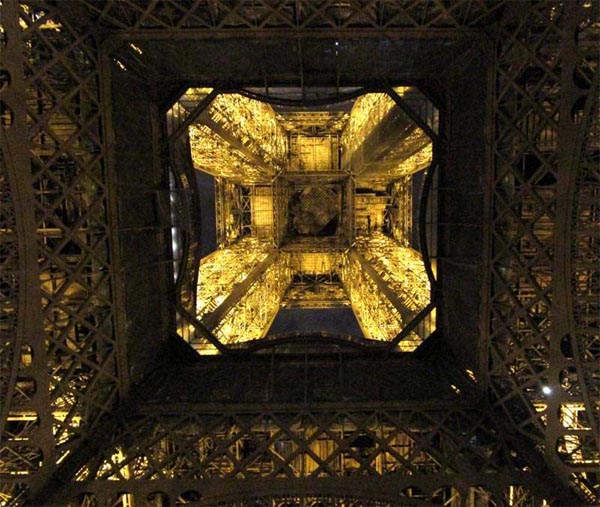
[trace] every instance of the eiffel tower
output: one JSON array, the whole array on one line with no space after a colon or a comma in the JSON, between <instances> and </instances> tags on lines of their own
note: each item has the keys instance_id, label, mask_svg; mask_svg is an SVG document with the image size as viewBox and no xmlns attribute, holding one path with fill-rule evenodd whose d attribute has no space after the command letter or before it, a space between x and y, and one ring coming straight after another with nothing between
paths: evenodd
<instances>
[{"instance_id":1,"label":"eiffel tower","mask_svg":"<svg viewBox=\"0 0 600 507\"><path fill-rule=\"evenodd\" d=\"M4 0L0 5L0 337L0 506L139 507L211 506L252 507L564 507L600 504L600 352L599 341L600 147L598 55L600 8L598 1L420 0Z\"/></svg>"}]
</instances>

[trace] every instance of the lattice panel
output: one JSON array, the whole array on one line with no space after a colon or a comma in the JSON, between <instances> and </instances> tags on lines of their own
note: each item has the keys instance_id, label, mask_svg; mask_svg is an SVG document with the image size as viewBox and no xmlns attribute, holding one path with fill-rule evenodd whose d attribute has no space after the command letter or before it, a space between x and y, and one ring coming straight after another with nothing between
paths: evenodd
<instances>
[{"instance_id":1,"label":"lattice panel","mask_svg":"<svg viewBox=\"0 0 600 507\"><path fill-rule=\"evenodd\" d=\"M532 13L531 18L518 18L518 28L510 39L502 42L499 51L497 102L495 217L494 222L494 285L492 314L492 355L495 365L492 369L492 385L500 403L532 438L541 439L544 425L541 414L531 408L530 395L547 379L543 377L548 366L548 344L550 337L551 290L554 234L557 160L555 132L558 120L557 100L560 84L560 76L557 45L561 37L555 26L547 35L549 44L544 45L545 56L537 55L533 44L532 25L546 26L547 22L537 17L545 13ZM552 141L541 148L537 141L543 131ZM548 99L542 104L531 96L542 92ZM543 68L539 60L544 57Z\"/></svg>"},{"instance_id":2,"label":"lattice panel","mask_svg":"<svg viewBox=\"0 0 600 507\"><path fill-rule=\"evenodd\" d=\"M594 305L595 277L591 257L596 241L590 226L597 212L591 203L597 192L597 141L594 134L591 103L597 104L597 96L589 92L592 82L597 80L597 59L591 58L590 47L594 38L590 33L591 19L598 19L596 6L589 3L582 10L574 4L549 3L537 5L529 4L503 28L498 48L496 103L496 171L494 197L491 388L497 404L523 433L551 452L556 448L562 461L572 467L571 481L582 496L592 503L598 501L598 474L592 470L600 464L600 454L590 435L597 432L592 422L597 408L598 393L593 393L590 364L597 356L586 354L587 345L595 341L590 336L589 317L598 308ZM563 234L570 234L562 221L573 219L572 290L564 290L565 279L561 277ZM582 318L563 338L564 312L572 292L575 314ZM571 206L573 194L564 193L570 177L578 169L577 192L572 218L563 212ZM581 412L574 423L569 415L576 400L586 400L586 416ZM586 430L574 436L573 429L586 421ZM572 120L580 124L579 135L573 136ZM576 93L573 88L572 78L582 84ZM575 71L573 53L581 55ZM578 47L574 47L575 30L579 30ZM564 414L557 425L559 410ZM572 156L581 153L579 162Z\"/></svg>"},{"instance_id":3,"label":"lattice panel","mask_svg":"<svg viewBox=\"0 0 600 507\"><path fill-rule=\"evenodd\" d=\"M598 31L594 29L600 18L600 6L596 5L584 15L579 23L575 49L577 54L572 77L575 92L566 106L570 109L572 122L576 128L577 140L573 161L576 172L574 197L570 211L571 242L569 246L570 270L567 286L572 297L569 319L570 332L561 339L561 350L564 358L559 377L563 393L560 408L561 435L555 442L561 460L572 467L571 481L583 491L588 501L597 502L600 498L600 366L600 322L600 282L598 264L600 256L600 167L599 163L600 143L600 121L598 104L599 84L597 41Z\"/></svg>"},{"instance_id":4,"label":"lattice panel","mask_svg":"<svg viewBox=\"0 0 600 507\"><path fill-rule=\"evenodd\" d=\"M196 316L199 320L207 313L215 310L231 291L235 284L240 284L269 254L269 244L250 237L246 237L229 247L215 251L201 261L199 272L199 281L197 299Z\"/></svg>"},{"instance_id":5,"label":"lattice panel","mask_svg":"<svg viewBox=\"0 0 600 507\"><path fill-rule=\"evenodd\" d=\"M209 3L200 2L191 4L180 1L169 1L145 3L130 1L93 1L85 0L84 4L94 16L95 21L118 28L202 29L209 30L250 29L307 29L314 28L381 29L429 27L442 28L471 27L488 23L493 13L502 7L504 2L486 2L482 0L458 0L450 4L439 1L427 2L391 2L383 0L368 2L347 2L342 4L333 0L285 0L278 2L245 0L233 3L221 0Z\"/></svg>"},{"instance_id":6,"label":"lattice panel","mask_svg":"<svg viewBox=\"0 0 600 507\"><path fill-rule=\"evenodd\" d=\"M44 329L47 350L51 405L47 408L52 414L58 461L71 451L77 440L93 428L100 417L114 408L117 394L117 386L108 229L106 179L104 167L104 148L102 140L96 45L94 38L88 33L77 32L52 8L41 8L20 4L20 11L24 56L27 101L26 105L31 151L35 224L38 242L38 261Z\"/></svg>"},{"instance_id":7,"label":"lattice panel","mask_svg":"<svg viewBox=\"0 0 600 507\"><path fill-rule=\"evenodd\" d=\"M291 281L290 260L289 256L285 254L278 254L273 260L253 281L244 294L236 302L234 306L226 312L214 330L215 335L225 344L231 344L263 338L278 312L285 292Z\"/></svg>"},{"instance_id":8,"label":"lattice panel","mask_svg":"<svg viewBox=\"0 0 600 507\"><path fill-rule=\"evenodd\" d=\"M242 236L247 230L245 223L250 212L249 203L244 197L244 189L222 178L215 178L215 201L217 244L219 248L226 248Z\"/></svg>"},{"instance_id":9,"label":"lattice panel","mask_svg":"<svg viewBox=\"0 0 600 507\"><path fill-rule=\"evenodd\" d=\"M31 399L35 394L35 381L28 370L31 364L32 346L23 340L18 328L19 278L19 262L14 203L12 199L7 166L3 146L0 150L0 350L0 398L2 402L0 422L1 439L0 452L0 506L23 490L23 485L18 481L38 472L41 462L40 449L31 444L31 437L35 437L39 428L39 418L37 413L28 406Z\"/></svg>"},{"instance_id":10,"label":"lattice panel","mask_svg":"<svg viewBox=\"0 0 600 507\"><path fill-rule=\"evenodd\" d=\"M491 498L501 499L503 489L494 483L505 466L516 466L520 463L509 455L492 422L477 411L339 411L286 413L280 412L242 413L230 412L212 415L151 416L138 422L131 421L98 458L80 470L75 489L101 495L118 480L120 491L126 491L131 481L149 481L153 490L176 489L192 483L209 498L211 490L211 479L251 479L255 478L294 479L306 477L393 477L401 489L414 488L414 498L428 499L439 494L439 487L457 473L463 478L461 493L466 496L475 485L487 489ZM381 491L382 498L389 493Z\"/></svg>"},{"instance_id":11,"label":"lattice panel","mask_svg":"<svg viewBox=\"0 0 600 507\"><path fill-rule=\"evenodd\" d=\"M181 136L193 122L198 115L209 105L213 97L212 88L188 88L184 94L174 103L167 113L166 127L170 140L173 141ZM142 51L138 47L132 44L131 47L134 52Z\"/></svg>"},{"instance_id":12,"label":"lattice panel","mask_svg":"<svg viewBox=\"0 0 600 507\"><path fill-rule=\"evenodd\" d=\"M24 85L21 28L19 24L19 7L15 3L0 6L0 258L0 411L0 506L15 498L23 498L29 484L42 481L52 465L53 446L49 438L49 425L44 346L37 325L36 313L39 309L31 299L37 292L35 242L33 235L30 182L28 173L29 161L26 114L22 96Z\"/></svg>"},{"instance_id":13,"label":"lattice panel","mask_svg":"<svg viewBox=\"0 0 600 507\"><path fill-rule=\"evenodd\" d=\"M392 340L402 328L403 321L399 311L379 290L376 283L361 266L356 254L345 256L341 271L341 279L349 295L352 307L365 337L378 340ZM414 350L418 344L412 343Z\"/></svg>"},{"instance_id":14,"label":"lattice panel","mask_svg":"<svg viewBox=\"0 0 600 507\"><path fill-rule=\"evenodd\" d=\"M19 43L20 57L10 56L16 70L24 58L29 132L24 138L33 147L31 168L38 265L28 265L29 272L39 267L46 349L32 347L34 367L28 366L29 348L14 348L14 302L20 288L12 274L25 249L16 256L11 226L13 201L5 200L5 174L0 172L2 330L2 373L16 370L29 373L38 384L10 382L1 388L4 397L11 388L23 406L34 402L40 409L40 426L25 414L6 423L3 438L25 438L24 443L3 446L3 459L19 478L3 481L0 504L21 493L43 463L52 470L55 464L51 451L41 461L39 447L48 445L43 428L52 417L58 459L73 451L102 415L112 411L117 391L106 185L96 42L84 26L100 26L165 35L195 30L204 32L325 29L343 33L405 29L470 28L500 21L493 109L495 115L491 351L491 386L493 399L505 419L541 449L559 450L557 471L591 504L598 501L598 398L596 370L599 349L596 328L598 280L594 263L598 257L597 86L597 5L592 2L487 2L472 0L417 2L258 1L150 2L85 0L76 4L71 2L19 4L23 42L0 36L3 49ZM128 505L133 500L157 504L160 485L178 505L198 500L188 481L244 477L337 477L348 463L353 477L365 473L380 477L388 470L407 486L420 487L427 498L435 499L436 480L460 483L461 502L484 503L541 504L529 494L535 484L509 486L510 474L532 466L504 442L492 421L476 412L341 412L290 414L267 412L258 414L190 415L130 417L120 434L80 470L78 484L66 483L63 490L75 496L74 505ZM567 316L573 319L565 336L556 336L557 291L573 289ZM557 277L557 223L572 238L566 277ZM557 182L570 170L576 175L566 226L561 222L565 199ZM562 394L552 400L540 388L553 382ZM576 136L565 141L565 132L571 107ZM0 68L1 99L11 106L4 76ZM44 402L46 372L50 379L51 405ZM14 118L2 107L2 130ZM569 44L575 44L575 60L565 58ZM564 95L572 80L580 92ZM62 14L81 23L75 31ZM188 118L187 110L175 124L178 129ZM560 143L573 159L566 165ZM576 11L578 30L568 19Z\"/></svg>"},{"instance_id":15,"label":"lattice panel","mask_svg":"<svg viewBox=\"0 0 600 507\"><path fill-rule=\"evenodd\" d=\"M21 355L17 341L18 303L19 278L18 267L18 248L15 228L16 227L15 211L11 197L8 171L2 150L0 150L0 228L1 232L0 237L0 374L0 397L4 402L1 423L3 429L11 404L11 400L15 397L19 397L19 391L15 392L14 375L13 371L18 368L15 363L19 364Z\"/></svg>"},{"instance_id":16,"label":"lattice panel","mask_svg":"<svg viewBox=\"0 0 600 507\"><path fill-rule=\"evenodd\" d=\"M399 297L407 311L416 314L427 306L431 300L431 289L422 257L419 252L407 247L403 247L393 239L379 232L376 232L369 236L359 237L356 242L357 249L372 265L379 274L394 290Z\"/></svg>"},{"instance_id":17,"label":"lattice panel","mask_svg":"<svg viewBox=\"0 0 600 507\"><path fill-rule=\"evenodd\" d=\"M431 494L424 493L420 488L413 486L406 487L391 500L386 496L381 494L379 499L359 496L348 492L342 495L295 494L291 493L284 494L262 495L256 493L247 495L244 499L216 503L204 502L200 505L227 507L396 507L404 505L429 507L433 506L458 507L475 507L484 505L488 507L499 507L504 504L513 507L531 507L537 505L544 505L544 499L530 494L522 486L513 485L506 487L500 499L481 486L468 488L462 495L455 488L448 486L438 488ZM159 505L172 505L172 500L177 505L198 505L194 502L201 500L202 496L198 489L180 488L169 494L162 490L154 491L147 495L143 493L106 493L97 495L88 491L75 496L69 503L68 507L89 507L97 505L121 505L127 502L141 502L141 505L152 507Z\"/></svg>"},{"instance_id":18,"label":"lattice panel","mask_svg":"<svg viewBox=\"0 0 600 507\"><path fill-rule=\"evenodd\" d=\"M414 246L413 235L413 184L412 179L408 176L404 176L391 185L391 195L390 204L386 207L384 219L384 228L398 243L404 247Z\"/></svg>"}]
</instances>

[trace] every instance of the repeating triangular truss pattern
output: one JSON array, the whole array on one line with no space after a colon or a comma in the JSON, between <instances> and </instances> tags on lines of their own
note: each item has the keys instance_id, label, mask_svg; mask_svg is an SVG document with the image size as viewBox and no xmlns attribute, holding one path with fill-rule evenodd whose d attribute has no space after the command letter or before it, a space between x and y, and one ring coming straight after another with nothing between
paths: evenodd
<instances>
[{"instance_id":1,"label":"repeating triangular truss pattern","mask_svg":"<svg viewBox=\"0 0 600 507\"><path fill-rule=\"evenodd\" d=\"M179 1L83 0L68 14L60 3L6 1L0 6L0 130L0 329L1 461L0 505L20 505L29 492L44 491L44 485L73 456L85 463L61 478L68 481L62 492L75 505L127 506L132 497L152 505L183 505L200 501L199 480L210 490L212 480L304 479L339 479L350 462L350 475L379 478L390 495L378 498L349 493L345 498L361 505L448 503L472 498L498 505L538 505L527 469L535 461L522 456L517 441L505 442L494 416L475 410L265 411L198 414L184 410L167 415L152 412L123 419L112 417L119 396L118 336L113 293L116 276L110 198L105 163L109 150L101 128L105 122L99 88L98 27L125 33L168 36L179 31L337 31L341 34L356 31L472 29L500 19L490 32L497 42L493 186L490 394L496 413L546 457L545 465L589 503L598 502L598 435L600 419L597 258L599 253L598 202L600 198L597 47L598 5L594 2L486 2L482 0L432 1ZM297 496L247 494L258 505L296 505ZM91 458L84 453L89 435L102 436L103 451ZM341 496L325 492L313 501L340 506ZM69 23L74 12L85 21L76 27ZM242 505L238 497L221 504Z\"/></svg>"},{"instance_id":2,"label":"repeating triangular truss pattern","mask_svg":"<svg viewBox=\"0 0 600 507\"><path fill-rule=\"evenodd\" d=\"M115 1L98 2L85 0L85 4L93 14L95 21L116 28L146 29L150 28L171 29L198 29L215 31L237 29L251 30L272 29L298 30L321 29L382 29L430 27L441 28L459 28L476 26L488 20L492 13L502 6L502 2L486 2L482 0L460 0L450 3L437 0L429 2L400 1L396 2L382 1L359 1L339 2L335 0L313 1L309 0L255 1L241 0L230 2L223 1L209 2L198 1L194 2L168 1L155 2Z\"/></svg>"},{"instance_id":3,"label":"repeating triangular truss pattern","mask_svg":"<svg viewBox=\"0 0 600 507\"><path fill-rule=\"evenodd\" d=\"M49 470L76 447L79 440L93 428L101 415L113 409L117 391L115 339L112 320L111 274L105 176L103 172L104 147L101 140L95 39L70 28L52 8L38 8L10 3L2 11L3 31L10 46L18 45L18 51L10 52L11 80L7 90L17 88L19 97L19 116L15 115L15 128L21 120L21 138L10 146L9 154L16 158L18 145L30 151L27 163L19 167L13 162L11 177L19 181L12 185L13 204L29 217L28 230L21 229L20 233L31 263L22 269L37 280L37 289L27 294L27 304L21 299L20 310L25 306L33 313L23 312L24 328L34 336L15 336L15 350L7 356L19 368L28 369L13 382L17 404L8 407L4 453L9 453L23 480L41 468ZM10 482L2 481L4 492L14 489ZM17 188L24 188L28 199L21 198ZM11 239L11 234L2 234L4 242ZM53 443L48 437L51 430Z\"/></svg>"},{"instance_id":4,"label":"repeating triangular truss pattern","mask_svg":"<svg viewBox=\"0 0 600 507\"><path fill-rule=\"evenodd\" d=\"M10 188L8 172L4 158L4 154L0 151L0 192L3 199L0 203L0 219L3 231L8 231L2 235L2 268L0 272L2 276L2 314L1 318L3 339L1 344L2 370L3 374L0 383L0 394L3 400L11 400L16 387L15 383L9 381L14 375L11 371L11 367L15 362L14 358L17 354L15 341L11 338L17 335L18 308L15 304L18 299L18 251L15 227L16 223L15 212L10 196ZM7 406L2 410L8 410Z\"/></svg>"},{"instance_id":5,"label":"repeating triangular truss pattern","mask_svg":"<svg viewBox=\"0 0 600 507\"><path fill-rule=\"evenodd\" d=\"M262 480L274 479L291 493L294 485L283 480L344 477L379 478L382 485L393 481L393 489L381 488L379 499L390 502L410 498L419 506L454 485L455 495L467 497L474 490L486 491L490 498L501 499L508 491L503 472L520 470L524 465L498 432L492 420L480 412L469 410L422 411L372 410L358 411L343 410L288 412L267 411L259 413L230 412L215 414L152 415L127 421L104 450L80 469L71 487L72 501L84 494L93 494L102 505L116 495L126 493L139 497L141 484L146 481L167 497L177 498L189 490L201 491L207 501L222 487L218 481L257 480L253 487L260 488ZM345 493L366 494L363 484L358 480L355 485L345 484Z\"/></svg>"},{"instance_id":6,"label":"repeating triangular truss pattern","mask_svg":"<svg viewBox=\"0 0 600 507\"><path fill-rule=\"evenodd\" d=\"M104 149L101 138L101 117L98 93L98 76L95 40L88 34L79 34L53 12L36 9L23 5L19 13L25 47L30 49L24 59L27 91L27 113L32 154L31 167L34 196L42 311L49 369L51 408L54 415L54 432L59 460L74 441L93 428L99 417L113 408L117 390L114 331L112 322L111 281L106 185L103 167ZM61 23L60 30L44 29L44 24Z\"/></svg>"},{"instance_id":7,"label":"repeating triangular truss pattern","mask_svg":"<svg viewBox=\"0 0 600 507\"><path fill-rule=\"evenodd\" d=\"M19 274L19 264L15 209L11 197L9 175L7 165L10 161L4 142L0 151L0 193L1 197L0 210L0 226L4 232L1 237L0 278L1 289L0 302L0 399L2 399L2 416L0 420L0 428L3 443L0 449L0 459L4 462L7 469L12 471L25 470L32 472L38 471L40 451L35 447L24 444L36 431L40 421L33 411L30 417L15 417L11 415L29 403L34 395L32 391L35 380L28 375L27 371L32 355L31 345L22 340L22 334L18 328ZM18 494L21 485L15 484L10 487L11 495ZM7 440L21 441L21 445L4 445ZM10 107L5 102L3 107Z\"/></svg>"},{"instance_id":8,"label":"repeating triangular truss pattern","mask_svg":"<svg viewBox=\"0 0 600 507\"><path fill-rule=\"evenodd\" d=\"M593 387L591 364L598 361L597 341L598 287L594 282L594 255L598 255L598 231L592 223L598 219L590 204L598 195L598 174L597 107L598 55L592 55L593 37L591 27L598 19L597 5L578 10L567 4L531 5L525 17L515 17L514 22L504 26L499 39L497 72L494 212L492 276L492 347L491 388L497 405L524 435L544 448L551 459L570 466L571 480L590 503L598 500L598 415L600 404L597 387Z\"/></svg>"}]
</instances>

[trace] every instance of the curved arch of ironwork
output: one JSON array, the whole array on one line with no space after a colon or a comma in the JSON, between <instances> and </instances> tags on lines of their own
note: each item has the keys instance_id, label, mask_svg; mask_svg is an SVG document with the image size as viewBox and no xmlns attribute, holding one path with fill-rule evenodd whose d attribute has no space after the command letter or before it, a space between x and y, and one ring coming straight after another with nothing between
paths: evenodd
<instances>
[{"instance_id":1,"label":"curved arch of ironwork","mask_svg":"<svg viewBox=\"0 0 600 507\"><path fill-rule=\"evenodd\" d=\"M254 352L267 349L275 349L278 347L286 345L299 345L312 343L325 346L328 345L334 345L341 348L359 350L363 352L373 351L378 346L381 348L387 347L388 343L375 340L371 340L350 335L321 332L298 332L294 333L290 333L270 335L260 339L229 346L230 350L237 350L250 352Z\"/></svg>"},{"instance_id":2,"label":"curved arch of ironwork","mask_svg":"<svg viewBox=\"0 0 600 507\"><path fill-rule=\"evenodd\" d=\"M266 94L256 93L243 88L236 91L226 93L238 93L251 99L275 105L286 106L292 106L315 107L333 104L355 99L368 93L387 91L383 88L380 89L368 87L370 88L360 88L347 93L340 94L336 94L330 97L325 97L314 99L288 99Z\"/></svg>"}]
</instances>

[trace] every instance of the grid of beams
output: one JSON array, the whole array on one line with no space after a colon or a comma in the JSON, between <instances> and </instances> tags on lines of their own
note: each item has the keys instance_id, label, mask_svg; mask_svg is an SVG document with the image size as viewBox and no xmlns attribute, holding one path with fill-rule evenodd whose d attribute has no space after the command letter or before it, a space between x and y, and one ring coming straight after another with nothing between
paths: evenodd
<instances>
[{"instance_id":1,"label":"grid of beams","mask_svg":"<svg viewBox=\"0 0 600 507\"><path fill-rule=\"evenodd\" d=\"M27 299L19 302L21 325L13 355L13 364L18 364L24 373L13 382L20 399L4 414L8 434L3 435L8 467L3 472L2 489L11 497L20 483L39 484L62 458L69 454L107 412L113 409L117 394L116 355L111 286L112 268L110 263L106 184L103 168L104 146L102 141L96 42L89 34L75 31L51 9L39 9L9 1L2 6L3 33L7 36L6 58L11 80L9 88L2 91L12 103L14 121L2 129L19 129L20 139L12 139L6 130L6 145L13 200L29 207L17 225L21 240L20 255L27 263L20 271L38 278L36 285L22 283ZM26 158L17 150L25 150Z\"/></svg>"},{"instance_id":2,"label":"grid of beams","mask_svg":"<svg viewBox=\"0 0 600 507\"><path fill-rule=\"evenodd\" d=\"M216 414L203 413L172 416L156 414L130 421L110 446L80 470L70 492L75 497L84 492L92 493L102 501L108 496L126 492L141 500L149 493L146 484L150 482L155 491L162 491L173 498L190 489L202 492L204 502L208 504L222 498L224 489L233 497L236 489L255 494L266 486L266 479L289 494L310 484L312 493L325 492L342 476L361 478L353 483L345 482L345 493L367 498L367 492L378 486L376 498L388 501L410 498L423 505L442 488L454 483L460 495L467 496L472 487L480 486L491 497L502 499L506 479L497 473L509 462L516 468L520 465L509 454L505 443L493 428L493 423L478 411L458 410L431 411L413 410L349 410L331 409L325 412L305 411L297 413L271 411L256 413L227 411ZM330 477L333 481L311 481Z\"/></svg>"},{"instance_id":3,"label":"grid of beams","mask_svg":"<svg viewBox=\"0 0 600 507\"><path fill-rule=\"evenodd\" d=\"M118 272L109 239L110 210L104 161L109 152L102 134L103 108L99 98L97 41L92 33L68 24L72 16L121 32L121 36L168 37L183 32L205 33L292 30L309 34L323 29L371 34L383 29L470 29L498 16L496 82L493 101L495 169L493 195L490 394L499 418L454 410L418 412L431 423L426 432L417 432L410 423L413 412L386 414L394 433L409 436L418 451L403 457L372 421L385 415L380 412L289 415L261 414L142 416L125 422L112 441L102 440L108 452L80 468L95 477L121 476L121 480L66 483L77 505L89 505L88 491L105 505L124 505L123 492L131 492L144 501L159 489L172 498L195 501L191 484L170 474L205 474L211 462L190 453L204 435L216 438L217 455L231 464L218 473L250 474L256 460L266 459L265 475L282 472L290 478L294 458L300 458L333 476L333 461L347 453L366 471L378 472L372 458L387 453L417 476L393 475L394 484L420 488L433 499L433 488L447 486L454 476L418 475L418 453L455 471L463 499L476 484L490 491L497 503L536 502L531 493L538 487L546 496L573 503L565 489L569 483L584 502L598 502L598 417L597 360L597 258L598 138L597 3L564 2L348 2L322 1L184 2L84 1L74 4L6 1L1 4L2 86L1 178L3 197L8 185L13 199L1 199L2 279L2 374L10 379L3 384L2 452L10 467L2 472L2 503L23 501L20 490L41 491L49 476L73 456L85 462L91 457L79 443L113 412L119 381L117 376L113 279ZM562 480L556 490L542 480L532 485L530 474L486 475L475 484L463 482L473 470L521 470L533 463ZM377 443L364 457L336 433L331 423L342 415ZM297 448L284 460L272 451L277 440L285 438ZM310 446L324 433L333 443L330 451L318 457ZM255 444L246 458L230 450L245 439ZM545 455L545 462L522 458L531 443ZM293 426L317 428L308 438L293 432ZM519 431L510 445L502 441L501 432ZM150 480L122 476L126 466ZM25 415L25 407L38 415L40 424ZM542 384L553 389L553 397L542 394ZM29 161L17 150L30 148ZM261 433L266 416L270 434ZM510 489L515 480L526 487ZM16 375L32 379L19 384ZM509 418L505 428L496 419Z\"/></svg>"},{"instance_id":4,"label":"grid of beams","mask_svg":"<svg viewBox=\"0 0 600 507\"><path fill-rule=\"evenodd\" d=\"M554 463L588 501L593 503L599 500L598 468L599 462L597 415L600 409L600 394L592 385L591 362L598 360L598 352L591 350L591 313L597 314L598 286L594 284L593 249L597 250L597 232L589 228L597 212L589 203L598 186L597 159L595 170L590 171L590 155L597 152L597 120L591 115L593 107L597 107L597 57L593 62L589 50L593 37L589 28L598 18L597 5L588 4L583 10L573 4L528 6L527 16L516 16L510 30L502 29L498 44L497 87L494 107L496 114L493 255L491 386L496 404L522 433L545 448L547 461ZM566 415L579 403L586 407L578 425Z\"/></svg>"},{"instance_id":5,"label":"grid of beams","mask_svg":"<svg viewBox=\"0 0 600 507\"><path fill-rule=\"evenodd\" d=\"M381 29L430 27L441 28L458 28L476 26L487 21L493 12L501 7L503 2L486 2L482 0L460 0L451 4L440 2L389 2L385 1L363 2L349 2L342 4L334 0L317 1L303 0L286 0L278 2L261 1L255 2L242 1L233 3L219 1L211 3L197 2L189 5L176 1L142 3L128 0L124 1L109 0L104 2L84 0L95 21L108 25L112 28L135 29L159 28L166 29L199 29L216 31L242 29L249 30L272 29L295 29L300 30L341 28L346 29Z\"/></svg>"}]
</instances>

